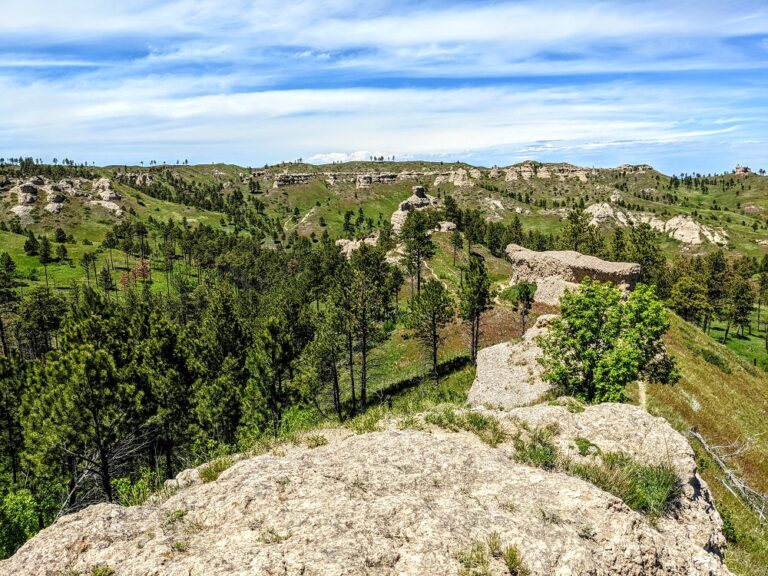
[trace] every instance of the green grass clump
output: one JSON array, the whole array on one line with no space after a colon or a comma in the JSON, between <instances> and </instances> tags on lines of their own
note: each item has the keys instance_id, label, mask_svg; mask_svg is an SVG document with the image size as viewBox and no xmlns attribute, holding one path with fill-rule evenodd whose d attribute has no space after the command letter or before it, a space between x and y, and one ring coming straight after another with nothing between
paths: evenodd
<instances>
[{"instance_id":1,"label":"green grass clump","mask_svg":"<svg viewBox=\"0 0 768 576\"><path fill-rule=\"evenodd\" d=\"M199 475L202 481L206 483L215 481L220 475L224 471L231 467L234 462L233 457L226 455L217 458L200 468Z\"/></svg>"},{"instance_id":2,"label":"green grass clump","mask_svg":"<svg viewBox=\"0 0 768 576\"><path fill-rule=\"evenodd\" d=\"M670 464L646 465L638 463L624 453L612 452L602 454L601 461L597 463L583 464L567 463L567 471L592 483L604 490L620 498L631 508L646 515L652 520L657 519L677 507L682 493L682 482Z\"/></svg>"},{"instance_id":3,"label":"green grass clump","mask_svg":"<svg viewBox=\"0 0 768 576\"><path fill-rule=\"evenodd\" d=\"M500 422L495 417L472 411L461 412L456 410L451 406L443 406L425 415L425 422L451 431L464 430L472 432L483 441L493 447L497 446L505 440L507 436L506 432Z\"/></svg>"},{"instance_id":4,"label":"green grass clump","mask_svg":"<svg viewBox=\"0 0 768 576\"><path fill-rule=\"evenodd\" d=\"M727 374L731 374L732 371L725 359L715 352L706 348L702 348L698 350L699 355L706 361L711 364L717 367L722 371Z\"/></svg>"},{"instance_id":5,"label":"green grass clump","mask_svg":"<svg viewBox=\"0 0 768 576\"><path fill-rule=\"evenodd\" d=\"M311 435L306 438L306 443L308 448L315 448L329 444L328 443L328 439L322 435L319 434L315 435Z\"/></svg>"},{"instance_id":6,"label":"green grass clump","mask_svg":"<svg viewBox=\"0 0 768 576\"><path fill-rule=\"evenodd\" d=\"M593 443L587 439L582 437L577 437L574 441L577 447L578 452L581 456L585 456L597 454L600 452L599 448Z\"/></svg>"},{"instance_id":7,"label":"green grass clump","mask_svg":"<svg viewBox=\"0 0 768 576\"><path fill-rule=\"evenodd\" d=\"M551 425L546 427L538 428L529 433L527 438L523 438L522 434L518 434L514 441L515 449L515 457L519 462L549 470L556 468L558 464L558 451L552 440L557 433L557 428Z\"/></svg>"},{"instance_id":8,"label":"green grass clump","mask_svg":"<svg viewBox=\"0 0 768 576\"><path fill-rule=\"evenodd\" d=\"M89 576L112 576L116 574L115 570L108 566L98 566L91 569Z\"/></svg>"},{"instance_id":9,"label":"green grass clump","mask_svg":"<svg viewBox=\"0 0 768 576\"><path fill-rule=\"evenodd\" d=\"M485 546L481 543L477 543L470 548L459 552L456 556L460 566L459 576L490 576L490 560L486 551Z\"/></svg>"},{"instance_id":10,"label":"green grass clump","mask_svg":"<svg viewBox=\"0 0 768 576\"><path fill-rule=\"evenodd\" d=\"M503 550L502 557L505 565L510 576L527 576L530 574L530 570L525 565L521 555L517 547L512 544Z\"/></svg>"}]
</instances>

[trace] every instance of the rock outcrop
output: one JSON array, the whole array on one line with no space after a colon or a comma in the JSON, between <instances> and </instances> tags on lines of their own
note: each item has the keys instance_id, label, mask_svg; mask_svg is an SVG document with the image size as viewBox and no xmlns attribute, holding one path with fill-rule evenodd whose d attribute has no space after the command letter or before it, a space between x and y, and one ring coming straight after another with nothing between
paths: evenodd
<instances>
[{"instance_id":1,"label":"rock outcrop","mask_svg":"<svg viewBox=\"0 0 768 576\"><path fill-rule=\"evenodd\" d=\"M391 223L393 227L393 231L397 234L400 232L410 211L424 209L432 206L436 206L440 204L440 200L427 194L423 186L414 186L412 190L412 195L400 204L398 208L393 214L391 218Z\"/></svg>"},{"instance_id":2,"label":"rock outcrop","mask_svg":"<svg viewBox=\"0 0 768 576\"><path fill-rule=\"evenodd\" d=\"M273 183L273 188L278 188L286 186L306 184L310 183L317 175L310 173L283 173L275 175Z\"/></svg>"},{"instance_id":3,"label":"rock outcrop","mask_svg":"<svg viewBox=\"0 0 768 576\"><path fill-rule=\"evenodd\" d=\"M514 269L511 282L529 281L537 283L537 289L534 297L536 301L556 305L566 289L574 289L581 280L586 277L601 281L610 281L625 289L631 289L638 280L640 273L640 266L634 263L616 262L609 262L593 256L584 255L574 251L556 251L536 252L511 243L506 249L506 254Z\"/></svg>"},{"instance_id":4,"label":"rock outcrop","mask_svg":"<svg viewBox=\"0 0 768 576\"><path fill-rule=\"evenodd\" d=\"M358 240L340 239L336 240L335 244L340 247L342 253L348 260L351 256L352 252L360 248L364 244L375 246L378 241L378 233L373 236L368 237Z\"/></svg>"},{"instance_id":5,"label":"rock outcrop","mask_svg":"<svg viewBox=\"0 0 768 576\"><path fill-rule=\"evenodd\" d=\"M113 190L111 181L106 178L102 178L93 183L93 191L103 202L114 202L121 199L120 195Z\"/></svg>"},{"instance_id":6,"label":"rock outcrop","mask_svg":"<svg viewBox=\"0 0 768 576\"><path fill-rule=\"evenodd\" d=\"M457 187L468 187L472 185L470 177L474 179L480 178L481 174L478 170L474 169L470 172L463 168L458 169L447 174L441 174L436 177L434 183L434 187L444 183L450 183Z\"/></svg>"},{"instance_id":7,"label":"rock outcrop","mask_svg":"<svg viewBox=\"0 0 768 576\"><path fill-rule=\"evenodd\" d=\"M587 182L590 174L594 174L596 171L563 163L559 164L542 164L530 161L506 168L505 180L509 182L519 180L529 180L533 178L550 179L556 178L562 181L571 178L575 178L582 182Z\"/></svg>"},{"instance_id":8,"label":"rock outcrop","mask_svg":"<svg viewBox=\"0 0 768 576\"><path fill-rule=\"evenodd\" d=\"M392 173L370 173L366 174L361 174L356 177L356 189L364 189L369 188L374 184L391 184L398 181L398 174Z\"/></svg>"},{"instance_id":9,"label":"rock outcrop","mask_svg":"<svg viewBox=\"0 0 768 576\"><path fill-rule=\"evenodd\" d=\"M688 215L681 215L675 216L665 221L652 214L646 213L632 213L605 202L590 205L584 210L590 217L590 224L597 226L608 224L615 224L626 227L646 222L653 229L663 233L680 242L692 246L699 246L706 241L714 244L723 245L727 244L728 236L724 230L707 226L698 222ZM611 202L617 202L622 198L611 195Z\"/></svg>"},{"instance_id":10,"label":"rock outcrop","mask_svg":"<svg viewBox=\"0 0 768 576\"><path fill-rule=\"evenodd\" d=\"M515 463L513 442L504 442L494 449L469 432L451 432L436 428L400 429L393 422L376 432L354 436L349 432L323 431L330 443L316 448L289 447L237 462L213 481L205 484L194 474L185 473L185 487L163 502L128 508L103 503L63 517L23 546L10 560L0 562L0 576L52 576L56 574L90 575L98 567L123 576L157 576L285 574L325 575L394 574L421 576L456 574L461 570L457 555L496 532L504 545L516 545L532 575L589 574L632 576L729 576L719 553L724 546L719 517L713 506L706 485L699 479L690 445L664 421L634 406L603 404L573 414L561 406L539 406L484 413L497 418L509 435L552 424L560 430L553 440L562 452L578 460L575 438L585 438L605 451L622 450L643 463L671 462L685 486L679 507L654 525L616 497L577 477Z\"/></svg>"},{"instance_id":11,"label":"rock outcrop","mask_svg":"<svg viewBox=\"0 0 768 576\"><path fill-rule=\"evenodd\" d=\"M536 402L553 387L542 379L543 367L537 360L543 354L536 339L546 333L549 322L557 316L545 315L538 318L534 326L526 331L521 341L513 343L505 342L479 350L477 358L476 377L468 396L469 404L478 407L498 407L511 408L528 405Z\"/></svg>"}]
</instances>

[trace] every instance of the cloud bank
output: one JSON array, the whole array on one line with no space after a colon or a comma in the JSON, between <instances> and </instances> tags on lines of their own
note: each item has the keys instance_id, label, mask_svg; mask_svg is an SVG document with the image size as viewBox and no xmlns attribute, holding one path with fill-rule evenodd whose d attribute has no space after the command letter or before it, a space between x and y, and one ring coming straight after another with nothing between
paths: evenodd
<instances>
[{"instance_id":1,"label":"cloud bank","mask_svg":"<svg viewBox=\"0 0 768 576\"><path fill-rule=\"evenodd\" d=\"M371 154L503 165L529 158L601 166L647 161L669 172L727 170L737 163L768 167L766 136L768 104L768 11L762 2L555 2L379 2L366 5L346 0L283 2L129 0L118 4L83 0L63 2L31 0L4 7L0 36L0 156L68 157L101 164L147 161L234 162L251 166L301 158L319 162L364 158Z\"/></svg>"}]
</instances>

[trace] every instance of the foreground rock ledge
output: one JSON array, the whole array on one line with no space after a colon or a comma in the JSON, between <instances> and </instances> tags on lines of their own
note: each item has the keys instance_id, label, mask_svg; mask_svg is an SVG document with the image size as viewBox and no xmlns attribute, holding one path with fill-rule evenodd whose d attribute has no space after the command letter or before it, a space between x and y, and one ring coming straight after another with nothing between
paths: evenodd
<instances>
[{"instance_id":1,"label":"foreground rock ledge","mask_svg":"<svg viewBox=\"0 0 768 576\"><path fill-rule=\"evenodd\" d=\"M358 436L345 431L323 431L333 441L316 449L294 447L237 462L211 484L197 480L160 505L125 508L104 503L62 518L26 544L12 559L0 563L1 575L89 574L96 565L109 566L120 576L242 575L267 574L344 575L375 574L441 575L458 573L457 552L497 531L505 545L516 544L533 574L730 575L722 563L720 549L724 544L720 520L712 505L706 485L698 479L690 445L665 422L632 405L600 405L575 414L560 406L537 406L494 413L511 433L526 421L530 427L557 421L562 429L556 441L568 453L575 436L585 436L607 451L624 447L640 460L669 458L685 481L685 496L675 518L663 518L655 527L612 495L581 479L515 463L510 441L492 449L470 433L391 428Z\"/></svg>"}]
</instances>

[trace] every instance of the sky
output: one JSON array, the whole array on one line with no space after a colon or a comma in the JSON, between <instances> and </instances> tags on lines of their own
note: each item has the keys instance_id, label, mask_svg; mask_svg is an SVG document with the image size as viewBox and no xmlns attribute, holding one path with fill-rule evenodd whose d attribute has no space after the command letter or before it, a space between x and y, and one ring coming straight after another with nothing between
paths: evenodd
<instances>
[{"instance_id":1,"label":"sky","mask_svg":"<svg viewBox=\"0 0 768 576\"><path fill-rule=\"evenodd\" d=\"M227 162L253 167L301 158L316 163L381 156L503 166L528 159L603 167L647 162L667 173L729 171L737 164L768 168L768 3L764 1L615 1L593 2L350 0L287 1L149 0L0 0L0 157L68 158L101 165L185 161L192 163Z\"/></svg>"}]
</instances>

